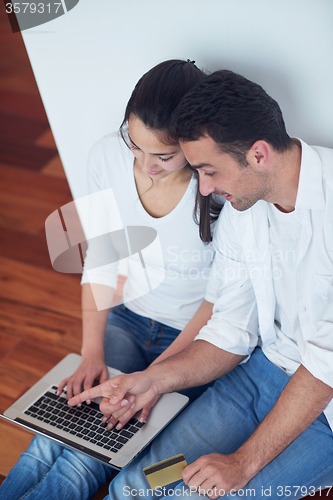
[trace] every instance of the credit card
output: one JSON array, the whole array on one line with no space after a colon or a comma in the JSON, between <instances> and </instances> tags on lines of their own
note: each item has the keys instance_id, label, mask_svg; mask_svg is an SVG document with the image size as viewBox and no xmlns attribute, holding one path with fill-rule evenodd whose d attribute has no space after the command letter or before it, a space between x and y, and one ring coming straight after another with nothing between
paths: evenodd
<instances>
[{"instance_id":1,"label":"credit card","mask_svg":"<svg viewBox=\"0 0 333 500\"><path fill-rule=\"evenodd\" d=\"M182 479L182 472L187 465L186 461L183 454L178 455L143 469L147 479L152 489L165 486L169 484Z\"/></svg>"}]
</instances>

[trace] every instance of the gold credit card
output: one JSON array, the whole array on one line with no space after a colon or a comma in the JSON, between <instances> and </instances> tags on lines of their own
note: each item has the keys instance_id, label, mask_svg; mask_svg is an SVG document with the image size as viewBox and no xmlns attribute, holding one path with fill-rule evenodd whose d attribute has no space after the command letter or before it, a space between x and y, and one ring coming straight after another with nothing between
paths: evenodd
<instances>
[{"instance_id":1,"label":"gold credit card","mask_svg":"<svg viewBox=\"0 0 333 500\"><path fill-rule=\"evenodd\" d=\"M165 486L169 484L182 479L182 472L187 465L186 461L183 454L178 455L163 461L151 466L144 468L143 470L152 489Z\"/></svg>"}]
</instances>

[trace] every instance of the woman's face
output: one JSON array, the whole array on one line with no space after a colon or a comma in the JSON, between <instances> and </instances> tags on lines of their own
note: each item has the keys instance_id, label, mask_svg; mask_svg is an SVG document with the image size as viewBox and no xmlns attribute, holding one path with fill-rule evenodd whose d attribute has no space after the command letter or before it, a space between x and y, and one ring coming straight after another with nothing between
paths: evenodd
<instances>
[{"instance_id":1,"label":"woman's face","mask_svg":"<svg viewBox=\"0 0 333 500\"><path fill-rule=\"evenodd\" d=\"M179 145L167 145L160 141L161 135L159 137L159 132L148 129L141 120L134 115L131 115L128 122L130 147L136 159L136 164L145 174L158 180L166 177L174 172L184 168L187 164L185 157Z\"/></svg>"}]
</instances>

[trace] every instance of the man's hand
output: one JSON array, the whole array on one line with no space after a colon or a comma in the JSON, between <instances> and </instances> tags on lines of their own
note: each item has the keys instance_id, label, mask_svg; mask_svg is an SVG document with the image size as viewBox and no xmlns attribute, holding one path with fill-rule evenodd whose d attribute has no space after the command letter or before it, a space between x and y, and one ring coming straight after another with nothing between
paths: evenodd
<instances>
[{"instance_id":1,"label":"man's hand","mask_svg":"<svg viewBox=\"0 0 333 500\"><path fill-rule=\"evenodd\" d=\"M81 363L73 375L65 379L59 384L57 393L60 394L65 386L67 386L67 398L69 399L76 395L80 394L82 392L82 388L86 390L91 388L95 379L99 380L100 384L104 382L109 378L108 370L103 360L92 357L87 358L82 358Z\"/></svg>"},{"instance_id":2,"label":"man's hand","mask_svg":"<svg viewBox=\"0 0 333 500\"><path fill-rule=\"evenodd\" d=\"M285 450L287 446L303 432L324 409L333 397L333 389L314 377L304 366L300 365L283 390L275 405L245 443L235 452L229 455L210 454L202 457L184 469L183 476L185 483L190 487L196 487L206 491L211 490L208 495L212 500L222 495L224 489L226 494L232 490L237 490L242 488L269 463Z\"/></svg>"},{"instance_id":3,"label":"man's hand","mask_svg":"<svg viewBox=\"0 0 333 500\"><path fill-rule=\"evenodd\" d=\"M144 372L134 372L133 374L125 375L120 375L109 380L93 388L87 390L69 400L68 405L74 406L88 400L98 397L103 397L100 407L101 411L106 417L112 415L114 423L118 421L123 426L135 413L149 404L155 399L157 395L150 377Z\"/></svg>"},{"instance_id":4,"label":"man's hand","mask_svg":"<svg viewBox=\"0 0 333 500\"><path fill-rule=\"evenodd\" d=\"M246 477L244 464L236 454L225 455L213 453L201 457L184 469L182 474L185 484L192 489L196 488L199 493L203 495L207 495L210 499L215 499L228 493L232 490L236 491L244 487L252 477Z\"/></svg>"}]
</instances>

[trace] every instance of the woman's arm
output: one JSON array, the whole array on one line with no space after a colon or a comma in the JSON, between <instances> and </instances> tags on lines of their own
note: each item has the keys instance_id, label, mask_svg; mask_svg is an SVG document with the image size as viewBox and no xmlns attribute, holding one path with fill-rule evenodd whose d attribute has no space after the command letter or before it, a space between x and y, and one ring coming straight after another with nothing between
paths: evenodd
<instances>
[{"instance_id":1,"label":"woman's arm","mask_svg":"<svg viewBox=\"0 0 333 500\"><path fill-rule=\"evenodd\" d=\"M63 388L67 385L67 397L69 398L80 393L83 386L84 390L91 388L95 379L99 379L100 383L104 382L109 376L104 357L104 339L106 326L110 309L98 310L95 303L96 293L100 298L99 305L103 297L107 298L108 304L112 303L110 299L114 290L110 287L95 284L91 285L86 283L82 285L82 349L81 347L82 360L80 365L71 377L66 378L59 384L58 393L60 394Z\"/></svg>"},{"instance_id":2,"label":"woman's arm","mask_svg":"<svg viewBox=\"0 0 333 500\"><path fill-rule=\"evenodd\" d=\"M176 354L184 350L194 339L198 334L201 328L206 325L212 314L213 304L204 300L193 317L178 336L166 350L157 358L151 363L152 365L160 362L167 358Z\"/></svg>"}]
</instances>

